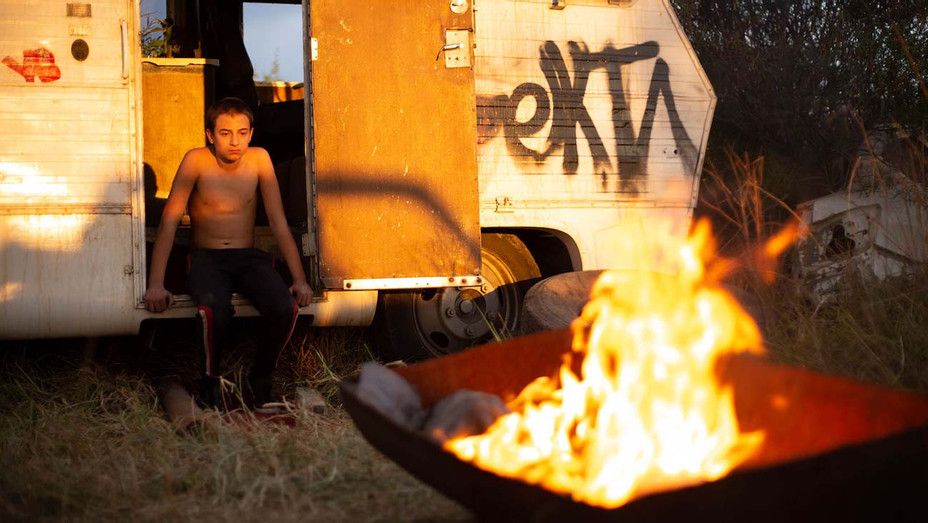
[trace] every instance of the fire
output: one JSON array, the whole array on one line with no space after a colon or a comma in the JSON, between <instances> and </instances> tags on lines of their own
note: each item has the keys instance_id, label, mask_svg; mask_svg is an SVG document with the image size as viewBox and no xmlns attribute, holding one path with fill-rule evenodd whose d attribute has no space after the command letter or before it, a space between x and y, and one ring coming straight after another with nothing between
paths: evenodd
<instances>
[{"instance_id":1,"label":"fire","mask_svg":"<svg viewBox=\"0 0 928 523\"><path fill-rule=\"evenodd\" d=\"M568 357L555 378L541 377L525 388L509 405L513 412L498 419L485 434L448 441L444 448L484 469L541 486L591 504L614 508L646 493L718 479L749 457L763 442L763 432L740 433L731 388L718 382L716 372L720 356L742 352L762 353L762 340L754 321L718 283L734 264L715 257L709 222L699 222L688 239L652 225L635 227L622 236L632 270L606 271L594 286L590 300L573 326L573 358L583 357L578 373ZM777 255L784 247L779 244L767 249Z\"/></svg>"}]
</instances>

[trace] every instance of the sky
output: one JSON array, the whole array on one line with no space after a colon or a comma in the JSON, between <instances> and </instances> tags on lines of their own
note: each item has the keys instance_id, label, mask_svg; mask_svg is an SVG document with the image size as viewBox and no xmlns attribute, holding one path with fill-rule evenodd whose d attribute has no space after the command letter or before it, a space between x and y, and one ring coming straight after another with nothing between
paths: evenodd
<instances>
[{"instance_id":1,"label":"sky","mask_svg":"<svg viewBox=\"0 0 928 523\"><path fill-rule=\"evenodd\" d=\"M245 2L243 13L243 20L245 44L254 67L256 79L262 79L265 75L270 73L276 57L280 72L273 79L295 82L303 82L302 56L301 5L254 4ZM146 15L156 19L165 17L165 0L140 0L140 11L142 15L142 27L146 27Z\"/></svg>"},{"instance_id":2,"label":"sky","mask_svg":"<svg viewBox=\"0 0 928 523\"><path fill-rule=\"evenodd\" d=\"M246 48L252 61L256 77L260 79L271 70L276 55L279 65L279 80L299 82L303 81L302 41L301 24L302 11L300 5L249 4L245 2L243 15L244 36Z\"/></svg>"}]
</instances>

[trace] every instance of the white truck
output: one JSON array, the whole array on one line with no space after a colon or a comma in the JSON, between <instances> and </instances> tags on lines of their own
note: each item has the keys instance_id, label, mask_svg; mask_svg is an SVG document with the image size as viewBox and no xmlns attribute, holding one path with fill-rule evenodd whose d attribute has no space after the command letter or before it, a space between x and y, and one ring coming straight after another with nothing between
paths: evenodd
<instances>
[{"instance_id":1,"label":"white truck","mask_svg":"<svg viewBox=\"0 0 928 523\"><path fill-rule=\"evenodd\" d=\"M692 212L715 102L714 92L667 0L402 0L386 3L303 0L305 93L299 101L257 106L255 143L267 147L277 165L288 217L316 293L315 301L300 311L318 326L378 324L381 339L404 357L446 353L488 338L491 328L514 331L524 290L540 278L564 272L621 266L614 251L616 226L628 219L672 219L686 229ZM0 0L0 277L0 339L132 334L147 320L194 315L183 285L185 238L180 232L167 279L179 299L173 310L157 315L143 309L148 250L161 206L184 148L202 145L202 108L207 101L230 93L223 87L248 58L230 55L228 49L241 43L241 1L171 0L167 6L187 61L200 75L193 88L171 80L143 90L151 66L141 54L139 5L136 0ZM278 127L294 119L303 125L287 136ZM255 314L244 299L235 299L238 315ZM177 100L196 99L196 111L179 109ZM258 221L258 244L269 235Z\"/></svg>"}]
</instances>

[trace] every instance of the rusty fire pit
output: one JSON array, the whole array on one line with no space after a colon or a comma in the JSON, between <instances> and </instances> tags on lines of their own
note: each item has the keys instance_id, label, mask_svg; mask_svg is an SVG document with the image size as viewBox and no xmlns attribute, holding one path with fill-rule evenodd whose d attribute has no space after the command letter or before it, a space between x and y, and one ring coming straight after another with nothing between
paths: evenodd
<instances>
[{"instance_id":1,"label":"rusty fire pit","mask_svg":"<svg viewBox=\"0 0 928 523\"><path fill-rule=\"evenodd\" d=\"M592 506L520 481L502 477L460 460L423 435L397 425L357 396L357 383L344 381L340 392L346 408L366 439L381 452L421 480L455 500L484 520L577 521L676 521L685 519L739 521L823 520L922 521L928 513L928 397L776 365L755 357L739 356L728 359L719 377L735 385L738 422L746 430L766 429L766 440L758 455L730 475L713 482L648 495L611 510ZM417 389L426 408L457 390L466 388L496 394L508 401L535 377L554 374L570 346L571 332L562 330L513 339L399 369L399 373Z\"/></svg>"}]
</instances>

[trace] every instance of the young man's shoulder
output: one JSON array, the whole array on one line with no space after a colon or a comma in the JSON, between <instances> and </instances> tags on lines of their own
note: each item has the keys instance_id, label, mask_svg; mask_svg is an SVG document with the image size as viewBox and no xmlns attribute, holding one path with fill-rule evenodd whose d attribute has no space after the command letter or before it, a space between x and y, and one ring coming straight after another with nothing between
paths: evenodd
<instances>
[{"instance_id":1,"label":"young man's shoulder","mask_svg":"<svg viewBox=\"0 0 928 523\"><path fill-rule=\"evenodd\" d=\"M203 146L204 147L199 147L188 150L184 158L185 161L201 162L213 159L213 154L211 150L207 147Z\"/></svg>"},{"instance_id":2,"label":"young man's shoulder","mask_svg":"<svg viewBox=\"0 0 928 523\"><path fill-rule=\"evenodd\" d=\"M200 147L188 150L182 162L192 174L212 171L216 167L217 161L214 152L208 147ZM260 147L248 147L238 163L237 169L243 168L247 170L256 169L266 166L272 166L271 159L268 152L264 149Z\"/></svg>"},{"instance_id":3,"label":"young man's shoulder","mask_svg":"<svg viewBox=\"0 0 928 523\"><path fill-rule=\"evenodd\" d=\"M263 160L265 159L270 160L269 153L265 149L261 147L249 146L246 154L250 157L256 159Z\"/></svg>"},{"instance_id":4,"label":"young man's shoulder","mask_svg":"<svg viewBox=\"0 0 928 523\"><path fill-rule=\"evenodd\" d=\"M243 163L249 170L254 169L260 174L261 172L273 172L273 164L269 154L264 148L258 147L249 147L246 152L243 158Z\"/></svg>"}]
</instances>

